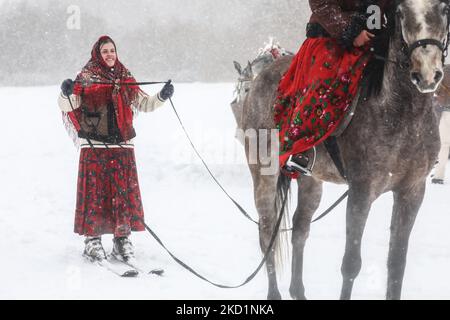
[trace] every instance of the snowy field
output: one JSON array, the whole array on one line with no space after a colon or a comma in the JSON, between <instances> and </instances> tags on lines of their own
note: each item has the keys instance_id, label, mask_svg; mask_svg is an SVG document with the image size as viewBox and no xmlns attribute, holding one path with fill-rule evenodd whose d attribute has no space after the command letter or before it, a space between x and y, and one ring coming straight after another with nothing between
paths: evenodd
<instances>
[{"instance_id":1,"label":"snowy field","mask_svg":"<svg viewBox=\"0 0 450 320\"><path fill-rule=\"evenodd\" d=\"M60 90L55 87L0 88L2 118L0 160L0 248L2 262L0 266L0 299L265 299L267 291L265 269L246 287L230 290L218 289L196 278L173 261L148 233L134 234L132 238L136 248L137 257L145 266L165 268L166 277L144 276L133 279L121 278L85 262L82 257L83 239L73 232L78 152L66 134L56 102ZM151 114L141 114L136 121L136 151L139 175L147 222L174 253L200 273L216 282L229 285L239 285L254 269L261 260L257 228L246 220L211 180L192 151L170 107L166 106ZM200 151L226 189L256 218L252 195L252 183L241 146L234 140L234 120L229 107L233 90L233 84L175 84L176 91L174 103ZM430 184L412 235L403 293L403 299L450 299L450 185L436 186ZM305 286L308 299L335 299L339 297L341 282L340 268L345 239L345 205L341 204L329 217L313 225L305 254ZM354 299L383 299L385 295L387 257L392 196L387 194L374 203L363 241L363 267L354 289ZM324 210L346 190L343 186L326 185L320 212ZM287 266L279 275L281 293L288 300L290 272ZM111 236L105 236L103 243L108 252L112 246ZM151 94L160 88L154 87L147 90Z\"/></svg>"}]
</instances>

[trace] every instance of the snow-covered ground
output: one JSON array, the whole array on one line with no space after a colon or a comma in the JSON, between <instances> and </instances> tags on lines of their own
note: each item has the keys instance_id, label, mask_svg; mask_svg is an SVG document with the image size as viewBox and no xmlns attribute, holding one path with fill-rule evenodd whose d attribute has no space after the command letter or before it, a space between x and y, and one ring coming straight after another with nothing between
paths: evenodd
<instances>
[{"instance_id":1,"label":"snow-covered ground","mask_svg":"<svg viewBox=\"0 0 450 320\"><path fill-rule=\"evenodd\" d=\"M265 269L246 287L230 290L218 289L196 278L176 264L147 233L133 234L139 260L150 267L163 267L166 271L166 277L142 276L136 279L120 278L85 262L81 256L84 240L73 232L73 225L78 154L65 132L56 102L60 90L56 87L0 88L2 146L0 150L0 253L0 299L265 299L267 288ZM254 270L261 258L257 228L245 219L212 181L192 151L170 107L166 106L152 114L141 114L136 121L136 152L141 188L147 221L171 250L200 273L216 282L231 285L239 284ZM256 218L252 195L252 184L241 147L234 139L234 120L229 107L233 89L232 84L178 84L174 104L202 154L229 192ZM404 281L403 299L450 299L450 185L436 186L430 184L410 242L409 260ZM305 254L305 285L309 299L335 299L339 297L341 281L340 268L345 238L345 205L341 204L329 217L313 225ZM363 241L363 267L354 289L354 299L384 299L386 284L386 264L392 196L387 194L374 203ZM326 185L320 212L328 207L345 190L343 186ZM288 299L290 271L288 267L279 275L283 297ZM104 236L106 250L111 250L111 236Z\"/></svg>"}]
</instances>

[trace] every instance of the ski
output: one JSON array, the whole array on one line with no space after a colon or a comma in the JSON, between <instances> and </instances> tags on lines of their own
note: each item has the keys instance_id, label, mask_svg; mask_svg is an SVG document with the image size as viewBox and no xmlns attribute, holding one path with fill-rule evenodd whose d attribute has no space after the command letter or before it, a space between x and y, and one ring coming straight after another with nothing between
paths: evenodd
<instances>
[{"instance_id":1,"label":"ski","mask_svg":"<svg viewBox=\"0 0 450 320\"><path fill-rule=\"evenodd\" d=\"M134 268L130 266L125 267L124 265L115 265L105 259L101 260L93 260L85 256L86 260L90 262L91 263L111 272L116 275L122 277L128 277L126 278L136 277L139 275L139 271Z\"/></svg>"},{"instance_id":2,"label":"ski","mask_svg":"<svg viewBox=\"0 0 450 320\"><path fill-rule=\"evenodd\" d=\"M129 259L125 261L124 259L113 254L111 256L117 261L122 263L127 266L132 268L137 272L139 273L152 275L163 276L164 272L164 270L159 268L150 269L149 271L146 271L146 268L142 266L138 263L136 259Z\"/></svg>"},{"instance_id":3,"label":"ski","mask_svg":"<svg viewBox=\"0 0 450 320\"><path fill-rule=\"evenodd\" d=\"M119 276L122 277L126 277L130 278L132 277L136 277L139 275L139 271L134 268L131 266L129 266L133 269L128 268L124 268L123 266L118 265L114 265L107 260L104 260L100 261L96 261L96 264Z\"/></svg>"}]
</instances>

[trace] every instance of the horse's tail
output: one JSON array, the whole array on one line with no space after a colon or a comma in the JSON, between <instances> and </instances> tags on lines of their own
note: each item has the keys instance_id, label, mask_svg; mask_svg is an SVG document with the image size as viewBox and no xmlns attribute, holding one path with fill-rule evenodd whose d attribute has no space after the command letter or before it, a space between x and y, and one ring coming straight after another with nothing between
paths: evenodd
<instances>
[{"instance_id":1,"label":"horse's tail","mask_svg":"<svg viewBox=\"0 0 450 320\"><path fill-rule=\"evenodd\" d=\"M277 215L276 217L278 220L279 214L283 214L283 217L275 246L275 263L278 270L283 270L285 265L289 260L290 255L289 253L290 245L289 247L290 242L288 236L289 233L285 231L290 227L289 207L291 179L284 175L280 173L277 182L277 190L275 200L275 211Z\"/></svg>"}]
</instances>

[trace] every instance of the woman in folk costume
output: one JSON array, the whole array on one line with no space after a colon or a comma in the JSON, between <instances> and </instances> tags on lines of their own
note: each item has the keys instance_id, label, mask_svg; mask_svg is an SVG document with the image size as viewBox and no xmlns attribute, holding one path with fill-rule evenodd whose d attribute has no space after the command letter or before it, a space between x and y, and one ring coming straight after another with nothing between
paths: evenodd
<instances>
[{"instance_id":1,"label":"woman in folk costume","mask_svg":"<svg viewBox=\"0 0 450 320\"><path fill-rule=\"evenodd\" d=\"M293 178L310 173L310 159L303 153L328 138L339 125L357 93L364 70L371 56L369 44L374 37L377 30L367 30L368 6L377 5L382 10L389 4L389 0L372 1L340 0L309 0L312 15L307 26L307 38L294 58L290 67L281 80L278 89L278 95L274 108L274 120L280 132L280 165L283 173Z\"/></svg>"},{"instance_id":2,"label":"woman in folk costume","mask_svg":"<svg viewBox=\"0 0 450 320\"><path fill-rule=\"evenodd\" d=\"M120 85L124 83L136 83L129 70L118 60L116 46L111 37L103 36L93 46L90 60L78 75L75 82L69 79L65 80L61 86L62 92L58 100L59 105L65 116L66 124L74 128L81 148L80 155L74 232L85 236L85 249L83 254L92 261L106 259L106 254L101 242L101 236L105 234L113 234L113 256L125 261L134 257L134 249L129 237L132 231L144 231L144 226L141 220L144 216L138 180L133 144L133 139L136 135L133 125L133 115L137 112L151 112L160 107L173 95L174 87L168 82L156 96L149 96L136 85ZM118 83L113 86L107 83ZM101 82L107 84L95 84Z\"/></svg>"}]
</instances>

